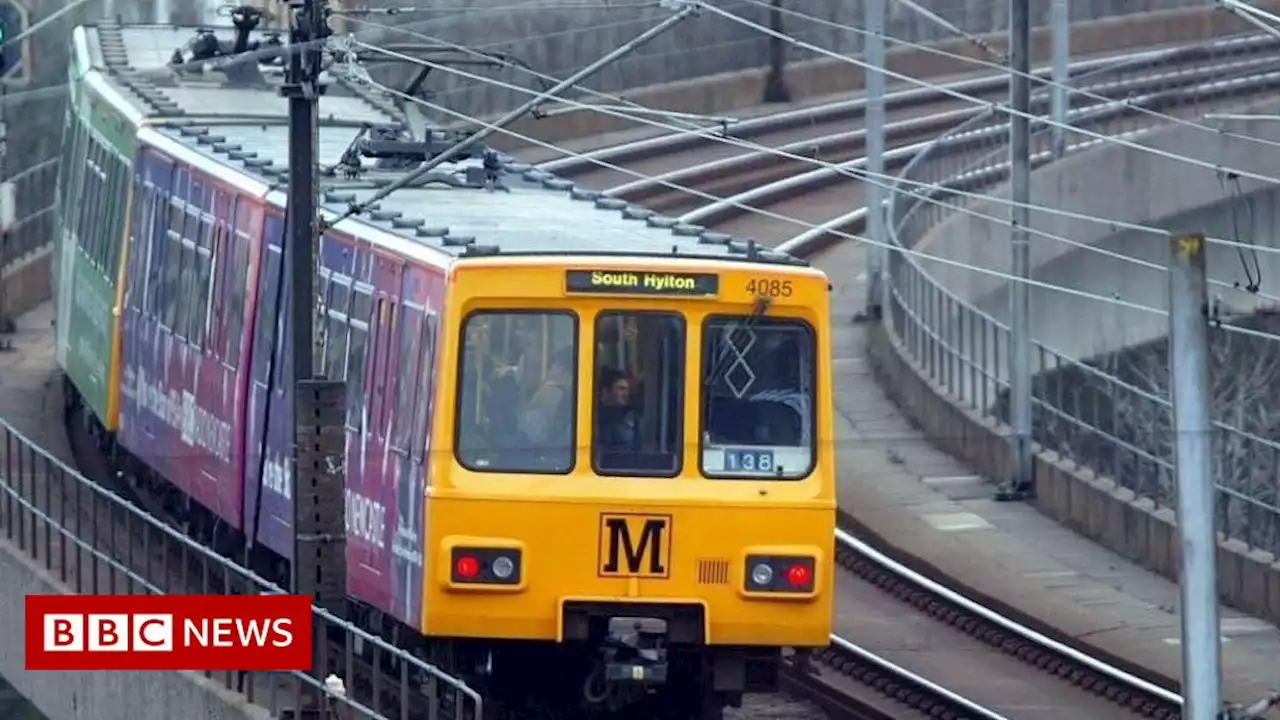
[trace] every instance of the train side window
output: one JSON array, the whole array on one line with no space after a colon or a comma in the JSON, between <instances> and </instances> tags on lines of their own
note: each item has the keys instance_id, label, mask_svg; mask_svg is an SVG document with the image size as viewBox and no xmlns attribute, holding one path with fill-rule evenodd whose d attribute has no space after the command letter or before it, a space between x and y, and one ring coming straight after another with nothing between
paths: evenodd
<instances>
[{"instance_id":1,"label":"train side window","mask_svg":"<svg viewBox=\"0 0 1280 720\"><path fill-rule=\"evenodd\" d=\"M115 152L111 151L109 155L109 184L108 215L109 219L105 241L104 265L108 278L114 283L119 268L120 252L124 236L125 208L128 196L128 168Z\"/></svg>"},{"instance_id":2,"label":"train side window","mask_svg":"<svg viewBox=\"0 0 1280 720\"><path fill-rule=\"evenodd\" d=\"M577 335L577 316L570 312L482 311L469 314L462 326L463 345L459 361L459 389L455 423L455 445L458 462L471 471L492 472L564 474L571 471L576 461Z\"/></svg>"},{"instance_id":3,"label":"train side window","mask_svg":"<svg viewBox=\"0 0 1280 720\"><path fill-rule=\"evenodd\" d=\"M433 401L434 353L436 348L437 314L429 308L425 314L422 330L422 340L418 354L420 358L416 399L413 406L413 424L411 435L413 445L411 457L417 461L424 461L429 441L428 435Z\"/></svg>"},{"instance_id":4,"label":"train side window","mask_svg":"<svg viewBox=\"0 0 1280 720\"><path fill-rule=\"evenodd\" d=\"M231 249L223 222L219 221L211 224L212 235L211 242L211 276L210 281L208 330L206 339L208 352L219 357L225 347L225 330L227 318L226 314L227 268L230 263ZM225 203L221 209L225 210Z\"/></svg>"},{"instance_id":5,"label":"train side window","mask_svg":"<svg viewBox=\"0 0 1280 720\"><path fill-rule=\"evenodd\" d=\"M326 320L324 360L324 372L327 379L337 381L346 379L346 368L349 350L348 345L350 330L350 326L345 316L339 316L335 311L329 311Z\"/></svg>"},{"instance_id":6,"label":"train side window","mask_svg":"<svg viewBox=\"0 0 1280 720\"><path fill-rule=\"evenodd\" d=\"M208 343L207 338L209 331L209 309L212 301L211 290L213 285L212 280L212 275L215 270L211 247L198 247L196 253L196 293L193 299L194 307L191 329L194 344L200 348L205 348Z\"/></svg>"},{"instance_id":7,"label":"train side window","mask_svg":"<svg viewBox=\"0 0 1280 720\"><path fill-rule=\"evenodd\" d=\"M416 398L419 389L416 385L420 367L423 313L421 308L406 302L400 315L397 372L397 377L394 392L395 401L392 417L391 442L393 447L403 453L410 450Z\"/></svg>"},{"instance_id":8,"label":"train side window","mask_svg":"<svg viewBox=\"0 0 1280 720\"><path fill-rule=\"evenodd\" d=\"M394 298L389 298L385 304L386 320L380 332L381 336L382 356L379 371L379 381L383 384L376 389L380 396L379 425L379 437L389 437L390 433L391 414L394 406L394 399L397 388L398 365L402 362L407 362L410 358L397 359L392 355L396 346L395 335L398 329L399 318L398 305Z\"/></svg>"},{"instance_id":9,"label":"train side window","mask_svg":"<svg viewBox=\"0 0 1280 720\"><path fill-rule=\"evenodd\" d=\"M75 210L83 210L80 200L81 182L87 163L74 162L64 168L69 167L66 190L66 201L69 207L65 217L70 226L63 228L70 233L72 241L78 243L81 230L79 219L81 215ZM72 157L79 158L84 156L87 131L87 125L77 116L74 125Z\"/></svg>"},{"instance_id":10,"label":"train side window","mask_svg":"<svg viewBox=\"0 0 1280 720\"><path fill-rule=\"evenodd\" d=\"M609 312L601 312L596 318L592 450L593 468L599 475L673 477L681 471L683 446L685 323L681 314L658 312Z\"/></svg>"},{"instance_id":11,"label":"train side window","mask_svg":"<svg viewBox=\"0 0 1280 720\"><path fill-rule=\"evenodd\" d=\"M242 349L242 335L244 331L244 318L249 279L248 273L250 249L252 245L250 221L252 214L248 209L242 206L243 200L237 198L233 200L236 207L233 217L228 219L227 226L233 249L232 260L229 270L229 288L230 300L227 306L226 342L225 361L233 369L238 368Z\"/></svg>"},{"instance_id":12,"label":"train side window","mask_svg":"<svg viewBox=\"0 0 1280 720\"><path fill-rule=\"evenodd\" d=\"M183 258L181 234L185 223L185 197L187 189L187 171L179 169L175 174L174 187L169 199L168 211L168 224L164 235L165 241L165 260L161 299L162 307L161 324L175 334L181 333L182 329L178 324L180 313L181 294L179 285Z\"/></svg>"},{"instance_id":13,"label":"train side window","mask_svg":"<svg viewBox=\"0 0 1280 720\"><path fill-rule=\"evenodd\" d=\"M350 329L349 351L346 372L347 396L347 427L357 433L364 432L365 382L365 377L368 328L367 323L352 319Z\"/></svg>"},{"instance_id":14,"label":"train side window","mask_svg":"<svg viewBox=\"0 0 1280 720\"><path fill-rule=\"evenodd\" d=\"M212 252L212 209L207 188L197 198L194 194L201 185L193 181L192 185L193 201L199 201L199 206L189 206L185 240L194 250L193 254L192 285L184 284L184 289L192 293L190 311L188 315L188 341L197 348L202 350L206 345L210 302L211 274L214 270Z\"/></svg>"},{"instance_id":15,"label":"train side window","mask_svg":"<svg viewBox=\"0 0 1280 720\"><path fill-rule=\"evenodd\" d=\"M99 239L95 230L99 220L96 203L101 184L99 176L100 170L100 145L90 132L87 138L86 164L83 173L84 180L83 189L79 198L80 206L80 216L78 227L79 246L91 264L98 266L95 252Z\"/></svg>"},{"instance_id":16,"label":"train side window","mask_svg":"<svg viewBox=\"0 0 1280 720\"><path fill-rule=\"evenodd\" d=\"M148 314L157 320L162 319L166 291L164 280L167 276L166 262L168 257L169 242L167 236L170 193L167 180L161 184L153 180L153 189L154 197L148 231L151 258L148 263L149 279L149 303ZM172 166L165 168L172 173ZM162 162L157 158L156 166Z\"/></svg>"},{"instance_id":17,"label":"train side window","mask_svg":"<svg viewBox=\"0 0 1280 720\"><path fill-rule=\"evenodd\" d=\"M159 291L160 264L164 257L157 241L156 229L157 225L156 214L162 212L163 197L158 188L148 180L146 184L147 202L139 229L138 242L134 252L139 259L139 275L144 277L144 296L140 304L144 315L154 318L158 312L157 295ZM163 234L158 237L163 242Z\"/></svg>"},{"instance_id":18,"label":"train side window","mask_svg":"<svg viewBox=\"0 0 1280 720\"><path fill-rule=\"evenodd\" d=\"M264 386L268 384L267 370L275 347L274 340L274 331L278 323L277 302L277 285L281 280L280 275L281 253L278 247L267 245L264 264L260 276L253 344L252 378Z\"/></svg>"},{"instance_id":19,"label":"train side window","mask_svg":"<svg viewBox=\"0 0 1280 720\"><path fill-rule=\"evenodd\" d=\"M125 230L125 241L133 248L127 257L126 278L126 307L137 308L145 297L145 280L141 279L142 270L146 257L146 248L144 244L143 234L150 200L150 189L144 180L141 164L144 160L140 156L139 165L130 175L133 198L128 226Z\"/></svg>"}]
</instances>

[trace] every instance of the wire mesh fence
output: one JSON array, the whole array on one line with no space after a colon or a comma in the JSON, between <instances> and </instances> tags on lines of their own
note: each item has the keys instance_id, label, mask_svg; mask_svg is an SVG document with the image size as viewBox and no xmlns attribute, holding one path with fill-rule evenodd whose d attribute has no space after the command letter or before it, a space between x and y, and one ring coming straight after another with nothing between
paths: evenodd
<instances>
[{"instance_id":1,"label":"wire mesh fence","mask_svg":"<svg viewBox=\"0 0 1280 720\"><path fill-rule=\"evenodd\" d=\"M1072 215L1068 206L1033 210L1031 226L1034 439L1165 508L1173 504L1173 464L1164 309L1164 243L1160 235L1109 218L1146 219L1145 208L1123 207L1135 202L1122 180L1100 186L1054 187L1065 196L1103 198L1096 219ZM1001 183L1008 173L1007 133L985 131L980 114L937 139L901 172L891 198L889 227L893 242L927 256L892 255L887 326L925 374L965 407L1007 422L1009 332L1007 277L1010 232L1008 203L978 197ZM1247 35L1132 59L1113 67L1086 70L1072 81L1084 93L1073 95L1067 143L1073 155L1111 143L1100 136L1134 142L1154 127L1196 121L1219 104L1241 103L1272 95L1280 79L1272 69L1280 45L1269 35ZM1254 547L1280 552L1280 512L1276 500L1280 445L1273 441L1270 388L1277 386L1266 358L1276 352L1274 342L1220 328L1213 333L1217 425L1214 438L1219 530ZM1051 128L1033 123L1033 165L1052 161ZM1265 333L1280 328L1272 316L1259 316L1244 321ZM1230 299L1245 292L1229 279L1217 289ZM1133 147L1115 167L1133 165L1145 152ZM1138 242L1115 242L1123 230L1143 237ZM1071 167L1089 172L1089 155L1081 155ZM1213 173L1212 168L1186 166L1188 172ZM1205 142L1217 131L1202 127ZM945 265L926 256L944 258L957 264Z\"/></svg>"},{"instance_id":2,"label":"wire mesh fence","mask_svg":"<svg viewBox=\"0 0 1280 720\"><path fill-rule=\"evenodd\" d=\"M56 579L65 591L80 594L276 594L283 590L190 539L102 485L72 469L7 422L0 420L0 535ZM333 720L480 720L483 702L477 693L429 664L320 607L313 607L315 663L310 673L223 672L203 673L279 718ZM325 689L324 680L331 673L344 681L344 695Z\"/></svg>"}]
</instances>

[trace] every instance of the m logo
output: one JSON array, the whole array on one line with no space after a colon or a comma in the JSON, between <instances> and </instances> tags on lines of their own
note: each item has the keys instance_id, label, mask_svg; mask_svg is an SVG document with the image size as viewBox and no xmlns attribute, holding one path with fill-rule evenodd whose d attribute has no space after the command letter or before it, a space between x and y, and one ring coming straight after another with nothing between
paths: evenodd
<instances>
[{"instance_id":1,"label":"m logo","mask_svg":"<svg viewBox=\"0 0 1280 720\"><path fill-rule=\"evenodd\" d=\"M672 520L670 515L601 514L600 531L599 575L603 577L632 577L665 578L669 576L670 551Z\"/></svg>"}]
</instances>

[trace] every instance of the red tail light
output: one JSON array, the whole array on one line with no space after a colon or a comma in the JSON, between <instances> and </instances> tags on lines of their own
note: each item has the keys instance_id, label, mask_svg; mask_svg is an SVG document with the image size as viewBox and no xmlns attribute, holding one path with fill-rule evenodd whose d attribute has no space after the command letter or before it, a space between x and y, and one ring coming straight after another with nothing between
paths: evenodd
<instances>
[{"instance_id":1,"label":"red tail light","mask_svg":"<svg viewBox=\"0 0 1280 720\"><path fill-rule=\"evenodd\" d=\"M799 588L803 588L808 585L810 578L810 570L805 564L794 564L788 570L786 574L787 580L792 587Z\"/></svg>"},{"instance_id":2,"label":"red tail light","mask_svg":"<svg viewBox=\"0 0 1280 720\"><path fill-rule=\"evenodd\" d=\"M514 548L456 547L452 550L452 563L451 582L473 586L518 586L522 581L522 550Z\"/></svg>"},{"instance_id":3,"label":"red tail light","mask_svg":"<svg viewBox=\"0 0 1280 720\"><path fill-rule=\"evenodd\" d=\"M479 571L479 561L473 556L467 555L458 558L455 564L455 571L456 575L462 578L467 579L473 578Z\"/></svg>"},{"instance_id":4,"label":"red tail light","mask_svg":"<svg viewBox=\"0 0 1280 720\"><path fill-rule=\"evenodd\" d=\"M748 555L746 561L744 588L751 592L810 593L814 590L816 559L812 557L798 556L782 556Z\"/></svg>"}]
</instances>

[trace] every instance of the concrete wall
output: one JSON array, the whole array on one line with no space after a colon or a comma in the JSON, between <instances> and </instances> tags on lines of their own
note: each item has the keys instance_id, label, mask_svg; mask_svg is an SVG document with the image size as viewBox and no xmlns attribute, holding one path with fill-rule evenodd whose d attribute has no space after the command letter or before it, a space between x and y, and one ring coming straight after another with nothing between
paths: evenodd
<instances>
[{"instance_id":1,"label":"concrete wall","mask_svg":"<svg viewBox=\"0 0 1280 720\"><path fill-rule=\"evenodd\" d=\"M1110 145L1035 172L1032 183L1034 204L1123 221L1169 228L1203 230L1229 238L1235 231L1231 218L1218 213L1235 183L1211 168L1200 169L1131 149ZM1037 445L1034 472L1039 509L1080 533L1172 579L1178 578L1179 542L1173 512L1068 459ZM914 362L895 338L878 327L872 330L868 359L883 386L938 446L967 462L976 471L993 478L1009 477L1008 428L956 401ZM1037 289L1033 298L1033 333L1037 339L1080 357L1161 335L1165 326L1160 316ZM1155 270L1041 238L1032 242L1036 278L1163 308L1166 281ZM1160 131L1141 141L1145 145L1268 176L1280 175L1280 143L1280 123L1273 121L1233 121L1226 126L1235 133L1264 140L1264 144L1179 126ZM1219 590L1224 601L1245 611L1280 623L1280 563L1271 553L1253 549L1239 541L1222 538L1219 545ZM933 229L921 242L928 252L1003 271L1008 271L1008 231L958 212ZM1033 214L1031 226L1098 248L1153 262L1164 262L1164 238L1040 212ZM1242 235L1273 249L1280 193L1263 183L1241 179L1238 187L1254 202L1231 202L1230 206L1244 206L1254 223L1242 222ZM997 314L1003 313L1007 290L999 279L933 265L934 273L962 296L976 299ZM1218 248L1208 258L1211 275L1228 282L1240 278L1240 260L1234 250ZM1259 303L1251 295L1215 287L1223 299L1242 311ZM1276 278L1280 263L1274 254L1259 253L1264 278ZM973 208L988 215L1007 217L1008 207L981 200ZM1237 111L1274 114L1280 106L1275 100Z\"/></svg>"},{"instance_id":2,"label":"concrete wall","mask_svg":"<svg viewBox=\"0 0 1280 720\"><path fill-rule=\"evenodd\" d=\"M1083 13L1072 23L1071 52L1081 56L1133 48L1192 42L1247 30L1251 26L1202 2L1169 2L1126 3L1122 11L1098 12L1108 4L1072 3L1073 12ZM759 62L751 62L748 69L630 89L624 97L645 106L689 113L722 114L759 104L765 75ZM935 52L889 43L887 57L889 70L916 78L947 76L979 69L937 52L988 60L969 40L943 37L929 43ZM854 64L829 58L792 61L785 74L795 103L832 94L859 91L864 87L865 73ZM526 120L512 124L513 131L547 141L561 141L639 127L637 123L600 113L577 112L556 117L555 121ZM1032 52L1034 63L1048 62L1050 44L1046 27L1033 29ZM825 40L819 44L849 53L847 43L860 42L860 34L845 31L838 39ZM994 48L1004 48L1008 34L1003 29L991 32L975 31ZM850 3L845 22L856 27L862 23L858 3ZM505 148L518 148L521 143L500 138L493 143ZM1260 5L1280 11L1280 0L1266 0ZM913 32L926 36L927 25L914 28ZM900 14L906 5L890 3ZM1003 28L999 23L988 23L990 27ZM906 84L890 80L890 86Z\"/></svg>"},{"instance_id":3,"label":"concrete wall","mask_svg":"<svg viewBox=\"0 0 1280 720\"><path fill-rule=\"evenodd\" d=\"M1167 292L1161 269L1143 267L1123 258L1164 266L1168 244L1161 235L1138 231L1117 232L1122 222L1169 230L1202 230L1221 238L1235 235L1232 216L1218 212L1232 205L1240 207L1241 238L1271 248L1280 246L1272 231L1279 219L1276 190L1264 181L1242 178L1235 182L1216 169L1218 165L1266 177L1280 177L1280 121L1255 120L1225 122L1226 134L1178 124L1137 140L1143 146L1205 161L1209 167L1199 167L1148 152L1112 144L1066 159L1033 173L1032 204L1112 221L1108 223L1033 211L1030 226L1048 236L1033 234L1030 242L1035 279L1163 310ZM1033 337L1071 357L1086 357L1163 335L1166 323L1161 315L1036 287L1033 291ZM1004 273L1010 270L1008 205L986 199L967 204L974 214L955 212L925 234L915 247L927 253ZM1007 286L1000 277L934 264L928 269L944 286L1002 319L1007 313ZM1207 261L1213 278L1227 282L1244 279L1235 248L1214 246ZM1240 291L1215 286L1223 301L1243 312L1257 307L1259 298ZM1280 112L1280 102L1273 100L1219 111L1267 114ZM1280 254L1258 253L1264 275L1274 279L1280 271ZM992 194L1007 201L1009 190L1005 186Z\"/></svg>"},{"instance_id":4,"label":"concrete wall","mask_svg":"<svg viewBox=\"0 0 1280 720\"><path fill-rule=\"evenodd\" d=\"M369 43L421 43L433 38L516 55L537 71L563 78L649 28L672 11L647 3L621 2L566 9L564 0L532 0L513 10L510 0L474 0L463 10L449 0L439 3L412 3L418 7L442 5L450 10L416 12L388 20L415 35L352 22L349 27ZM609 92L712 74L762 67L768 63L768 36L705 9L587 82L588 87ZM864 37L854 30L865 23L861 0L802 0L784 3L787 8L817 19L783 16L784 32L838 53L860 53ZM528 96L436 72L429 85L439 101L471 114L488 113L517 105ZM1007 29L1007 0L924 0L920 3L968 32L980 34ZM1204 0L1093 0L1070 3L1073 21L1173 8L1207 7ZM902 4L890 3L889 36L917 43L948 38L948 32ZM711 4L752 22L768 25L767 1L714 0ZM529 87L528 76L506 70L489 72L493 77ZM1047 24L1048 3L1033 3L1033 23ZM789 59L799 62L817 57L811 52L797 48L789 51ZM403 6L398 0L379 0L357 3L352 0L348 5ZM388 22L385 16L365 16L368 21Z\"/></svg>"},{"instance_id":5,"label":"concrete wall","mask_svg":"<svg viewBox=\"0 0 1280 720\"><path fill-rule=\"evenodd\" d=\"M24 639L16 630L23 627L24 597L30 594L68 593L67 589L8 542L0 541L0 626L11 632L0 646L0 673L50 720L264 720L270 716L265 709L250 705L243 696L228 691L215 682L189 672L51 672L31 673L23 670Z\"/></svg>"}]
</instances>

